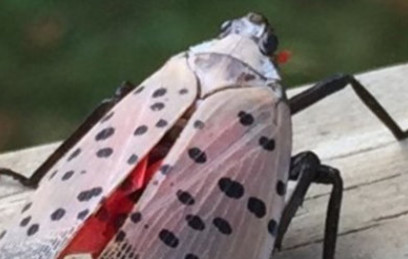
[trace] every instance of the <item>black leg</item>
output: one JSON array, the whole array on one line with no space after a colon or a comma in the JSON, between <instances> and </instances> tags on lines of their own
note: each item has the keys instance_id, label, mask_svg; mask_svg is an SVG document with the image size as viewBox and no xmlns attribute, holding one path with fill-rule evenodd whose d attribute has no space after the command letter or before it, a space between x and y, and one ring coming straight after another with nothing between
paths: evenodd
<instances>
[{"instance_id":1,"label":"black leg","mask_svg":"<svg viewBox=\"0 0 408 259\"><path fill-rule=\"evenodd\" d=\"M290 175L290 180L297 180L298 182L295 190L285 208L282 215L275 244L276 249L280 249L282 244L283 238L293 217L298 209L302 204L306 194L311 184L312 183L329 184L333 186L329 201L326 218L324 239L323 246L323 259L334 259L338 228L343 188L343 183L340 174L338 170L321 164L317 156L311 152L304 152L292 157Z\"/></svg>"},{"instance_id":2,"label":"black leg","mask_svg":"<svg viewBox=\"0 0 408 259\"><path fill-rule=\"evenodd\" d=\"M23 185L27 187L36 188L41 180L47 173L51 167L75 145L91 128L106 115L108 111L127 95L130 92L136 87L129 82L124 82L116 91L113 97L102 102L85 120L69 138L62 143L32 175L32 176L28 178L20 174L9 169L0 168L0 175L4 175L12 177L17 180Z\"/></svg>"},{"instance_id":3,"label":"black leg","mask_svg":"<svg viewBox=\"0 0 408 259\"><path fill-rule=\"evenodd\" d=\"M352 76L339 74L324 80L307 90L291 98L289 101L292 115L300 111L336 92L343 89L350 84L358 96L364 103L379 119L392 133L399 141L408 137L408 130L403 131L376 99L365 88L361 83Z\"/></svg>"}]
</instances>

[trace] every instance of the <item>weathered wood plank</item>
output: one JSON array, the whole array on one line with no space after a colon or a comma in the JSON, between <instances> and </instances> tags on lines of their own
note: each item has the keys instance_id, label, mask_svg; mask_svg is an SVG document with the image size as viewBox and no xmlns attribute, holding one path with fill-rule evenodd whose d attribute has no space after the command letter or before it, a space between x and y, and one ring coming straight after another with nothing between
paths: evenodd
<instances>
[{"instance_id":1,"label":"weathered wood plank","mask_svg":"<svg viewBox=\"0 0 408 259\"><path fill-rule=\"evenodd\" d=\"M355 259L360 258L387 258L402 259L408 257L408 177L408 141L396 142L392 136L364 106L350 88L327 99L294 117L294 153L311 149L319 154L324 162L340 169L344 178L346 188L342 213L337 258ZM315 259L320 257L322 236L329 189L325 186L313 186L302 208L296 216L284 242L283 250L274 257L281 259L294 258ZM406 128L408 128L408 64L364 73L358 77L390 112L395 119ZM0 166L7 166L29 175L45 158L55 148L56 144L43 146L6 154L0 155ZM8 179L0 178L0 228L17 209L18 211L31 192ZM289 91L289 96L305 89L304 87Z\"/></svg>"},{"instance_id":2,"label":"weathered wood plank","mask_svg":"<svg viewBox=\"0 0 408 259\"><path fill-rule=\"evenodd\" d=\"M55 143L51 144L41 146L29 148L19 151L10 152L5 154L0 155L0 167L12 168L14 170L26 176L30 176L37 167L51 154L53 150L57 148L59 143ZM0 201L4 198L9 196L15 194L22 192L27 191L27 188L24 188L13 180L7 177L2 177L0 181ZM0 210L0 218L2 217Z\"/></svg>"},{"instance_id":3,"label":"weathered wood plank","mask_svg":"<svg viewBox=\"0 0 408 259\"><path fill-rule=\"evenodd\" d=\"M344 178L345 186L337 258L386 258L401 259L408 257L408 232L405 226L408 221L408 141L397 142L359 100L350 88L327 99L294 117L294 152L311 149L319 154L325 163L340 169ZM287 234L283 250L276 257L280 259L293 258L315 259L320 257L322 236L329 188L314 185L302 209L295 218ZM404 128L408 128L408 65L401 65L363 74L358 77L379 100ZM302 89L288 92L291 96Z\"/></svg>"}]
</instances>

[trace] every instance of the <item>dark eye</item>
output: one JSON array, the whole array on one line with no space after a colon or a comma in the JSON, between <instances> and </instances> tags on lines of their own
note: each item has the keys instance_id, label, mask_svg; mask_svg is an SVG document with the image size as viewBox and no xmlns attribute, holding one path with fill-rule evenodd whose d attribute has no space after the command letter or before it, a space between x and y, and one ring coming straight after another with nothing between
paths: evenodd
<instances>
[{"instance_id":1,"label":"dark eye","mask_svg":"<svg viewBox=\"0 0 408 259\"><path fill-rule=\"evenodd\" d=\"M276 35L272 33L268 33L268 34L262 41L262 46L261 48L264 53L264 54L269 56L274 54L278 47L278 39Z\"/></svg>"},{"instance_id":2,"label":"dark eye","mask_svg":"<svg viewBox=\"0 0 408 259\"><path fill-rule=\"evenodd\" d=\"M226 31L231 25L231 21L229 20L224 22L223 22L221 26L220 27L220 32L222 33Z\"/></svg>"},{"instance_id":3,"label":"dark eye","mask_svg":"<svg viewBox=\"0 0 408 259\"><path fill-rule=\"evenodd\" d=\"M247 16L249 20L250 21L254 23L255 24L262 25L260 24L265 24L267 23L267 19L262 15L258 13L249 13Z\"/></svg>"}]
</instances>

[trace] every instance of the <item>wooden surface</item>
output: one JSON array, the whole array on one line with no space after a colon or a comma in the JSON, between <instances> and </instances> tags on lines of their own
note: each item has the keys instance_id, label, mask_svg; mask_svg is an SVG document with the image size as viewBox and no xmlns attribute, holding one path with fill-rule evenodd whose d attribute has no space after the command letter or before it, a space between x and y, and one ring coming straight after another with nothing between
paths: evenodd
<instances>
[{"instance_id":1,"label":"wooden surface","mask_svg":"<svg viewBox=\"0 0 408 259\"><path fill-rule=\"evenodd\" d=\"M408 141L396 142L392 136L364 106L350 88L323 101L293 118L294 136L294 153L311 149L321 156L323 162L340 169L344 178L345 188L338 244L337 259L382 259L386 258L399 259L408 258ZM291 258L314 259L320 258L322 236L329 188L324 186L313 186L303 206L295 218L287 234L282 251L273 255L274 259L287 259ZM357 76L389 111L392 115L404 128L408 128L408 64L377 70ZM28 175L38 166L57 145L57 143L0 155L0 167L9 167ZM0 178L0 230L5 227L5 222L20 208L31 192L24 189L10 179ZM288 92L289 97L305 88L299 88Z\"/></svg>"}]
</instances>

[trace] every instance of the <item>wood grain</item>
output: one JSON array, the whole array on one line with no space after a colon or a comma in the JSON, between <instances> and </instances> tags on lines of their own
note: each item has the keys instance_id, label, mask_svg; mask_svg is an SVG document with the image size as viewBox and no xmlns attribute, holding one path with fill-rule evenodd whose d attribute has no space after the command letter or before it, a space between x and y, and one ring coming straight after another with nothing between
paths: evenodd
<instances>
[{"instance_id":1,"label":"wood grain","mask_svg":"<svg viewBox=\"0 0 408 259\"><path fill-rule=\"evenodd\" d=\"M408 258L408 197L408 140L398 142L367 108L360 101L351 88L349 88L324 100L293 118L294 138L294 153L310 149L319 155L324 163L340 169L344 178L345 188L340 226L337 259L388 258L399 259ZM303 207L295 217L284 242L283 250L275 255L277 259L301 258L306 259L321 258L324 222L329 191L328 186L312 186ZM408 129L408 65L404 64L361 74L357 77L378 99L404 129ZM308 86L288 92L290 96L308 87Z\"/></svg>"}]
</instances>

